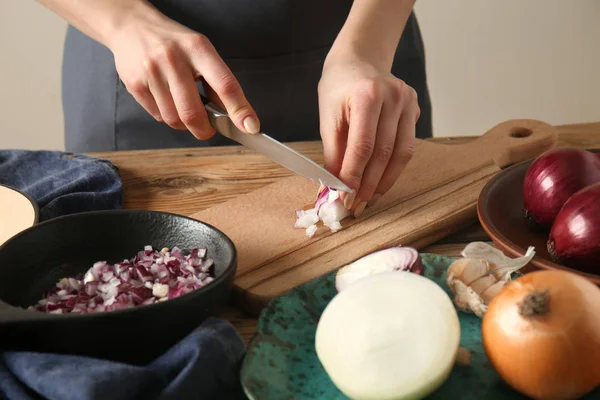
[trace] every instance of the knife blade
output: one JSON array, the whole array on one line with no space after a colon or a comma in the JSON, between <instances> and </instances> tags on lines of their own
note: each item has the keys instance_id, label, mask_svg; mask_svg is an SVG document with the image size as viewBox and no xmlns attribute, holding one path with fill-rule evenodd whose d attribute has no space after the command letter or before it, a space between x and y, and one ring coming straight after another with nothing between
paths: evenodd
<instances>
[{"instance_id":1,"label":"knife blade","mask_svg":"<svg viewBox=\"0 0 600 400\"><path fill-rule=\"evenodd\" d=\"M352 192L352 190L338 178L312 160L264 133L250 134L245 133L238 129L225 111L205 97L201 95L202 100L208 115L211 124L218 133L233 140L281 165L291 171L314 181L322 185L346 192Z\"/></svg>"}]
</instances>

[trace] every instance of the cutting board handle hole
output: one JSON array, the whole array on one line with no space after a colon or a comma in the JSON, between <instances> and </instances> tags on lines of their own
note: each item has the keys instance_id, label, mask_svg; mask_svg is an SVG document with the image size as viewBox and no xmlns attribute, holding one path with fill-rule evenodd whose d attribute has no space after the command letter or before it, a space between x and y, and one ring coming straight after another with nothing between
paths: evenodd
<instances>
[{"instance_id":1,"label":"cutting board handle hole","mask_svg":"<svg viewBox=\"0 0 600 400\"><path fill-rule=\"evenodd\" d=\"M534 133L531 129L522 127L516 127L512 129L511 128L510 135L511 137L516 138L525 138L530 136Z\"/></svg>"}]
</instances>

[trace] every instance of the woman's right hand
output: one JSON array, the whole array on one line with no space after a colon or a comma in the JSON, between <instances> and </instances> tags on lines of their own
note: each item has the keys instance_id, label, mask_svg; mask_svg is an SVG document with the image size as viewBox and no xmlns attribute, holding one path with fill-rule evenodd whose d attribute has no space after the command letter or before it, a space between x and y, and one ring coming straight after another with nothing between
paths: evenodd
<instances>
[{"instance_id":1,"label":"woman's right hand","mask_svg":"<svg viewBox=\"0 0 600 400\"><path fill-rule=\"evenodd\" d=\"M200 78L206 83L207 97L224 108L238 128L247 133L258 133L260 129L259 119L246 98L239 83L207 37L192 30L168 18L154 9L149 12L147 7L143 13L135 13L127 19L106 43L114 55L117 72L129 92L157 121L161 121L178 130L189 130L196 138L204 140L214 136L215 130L210 124L195 82Z\"/></svg>"}]
</instances>

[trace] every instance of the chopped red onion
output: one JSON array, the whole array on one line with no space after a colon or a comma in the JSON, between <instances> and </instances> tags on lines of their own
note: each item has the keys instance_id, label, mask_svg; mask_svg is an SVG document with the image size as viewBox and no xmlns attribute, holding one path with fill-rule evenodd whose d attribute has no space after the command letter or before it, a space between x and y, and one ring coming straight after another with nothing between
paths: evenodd
<instances>
[{"instance_id":1,"label":"chopped red onion","mask_svg":"<svg viewBox=\"0 0 600 400\"><path fill-rule=\"evenodd\" d=\"M131 259L111 265L104 261L97 262L81 277L70 277L61 279L51 291L35 305L27 309L55 314L72 313L83 313L118 310L143 305L147 305L175 298L207 285L214 280L212 274L214 263L212 259L206 258L207 250L195 248L186 255L176 246L170 252L167 247L158 252L150 246L146 246Z\"/></svg>"},{"instance_id":2,"label":"chopped red onion","mask_svg":"<svg viewBox=\"0 0 600 400\"><path fill-rule=\"evenodd\" d=\"M342 229L341 221L345 218L350 215L350 211L344 205L337 190L327 187L321 187L313 208L306 210L296 210L296 220L294 228L299 228L306 229L306 235L312 238L318 229L319 221L331 231L336 232Z\"/></svg>"}]
</instances>

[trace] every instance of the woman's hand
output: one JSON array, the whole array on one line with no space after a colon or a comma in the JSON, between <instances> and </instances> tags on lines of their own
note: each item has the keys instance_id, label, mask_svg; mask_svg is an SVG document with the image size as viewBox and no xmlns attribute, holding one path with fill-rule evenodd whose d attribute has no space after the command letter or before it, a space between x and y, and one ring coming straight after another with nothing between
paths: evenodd
<instances>
[{"instance_id":1,"label":"woman's hand","mask_svg":"<svg viewBox=\"0 0 600 400\"><path fill-rule=\"evenodd\" d=\"M356 216L361 214L368 202L375 201L392 187L412 157L415 145L415 126L420 114L416 91L386 70L354 56L338 56L330 54L325 64L318 91L321 135L324 147L325 167L353 189L354 193L345 196L344 203L347 208L353 209Z\"/></svg>"},{"instance_id":2,"label":"woman's hand","mask_svg":"<svg viewBox=\"0 0 600 400\"><path fill-rule=\"evenodd\" d=\"M208 38L172 20L155 10L145 8L143 12L134 12L106 42L114 55L117 71L126 88L144 108L150 114L158 121L163 121L175 129L188 130L199 139L208 139L216 132L210 124L196 85L196 80L202 78L207 84L207 96L226 110L238 128L248 133L258 133L260 129L259 119L246 98L239 83L211 43Z\"/></svg>"}]
</instances>

